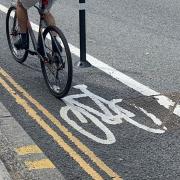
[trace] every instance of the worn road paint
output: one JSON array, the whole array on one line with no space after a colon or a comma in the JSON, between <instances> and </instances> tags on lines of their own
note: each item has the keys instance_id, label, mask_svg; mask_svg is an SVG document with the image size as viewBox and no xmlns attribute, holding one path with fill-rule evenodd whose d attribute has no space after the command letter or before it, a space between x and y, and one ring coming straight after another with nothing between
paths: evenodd
<instances>
[{"instance_id":1,"label":"worn road paint","mask_svg":"<svg viewBox=\"0 0 180 180\"><path fill-rule=\"evenodd\" d=\"M115 79L119 81L129 87L142 94L146 96L156 96L156 99L158 103L168 109L176 103L172 101L172 100L158 92L138 82L132 78L126 75L112 67L104 63L99 60L88 54L87 55L87 60L95 67L109 75ZM72 53L77 56L80 57L80 49L79 49L71 44L69 42L69 45L71 52ZM174 114L178 115L180 118L180 105L177 105L174 111ZM0 4L0 10L5 13L7 13L8 8ZM34 31L38 32L39 29L37 25L32 22L31 23L32 27Z\"/></svg>"},{"instance_id":2,"label":"worn road paint","mask_svg":"<svg viewBox=\"0 0 180 180\"><path fill-rule=\"evenodd\" d=\"M156 96L156 99L158 103L168 109L175 104L172 100L158 92L138 82L132 78L126 75L112 67L102 62L96 58L88 54L87 55L87 60L95 67L117 80L131 88L145 96ZM71 53L72 53L78 57L80 57L80 49L76 47L69 43L69 45ZM178 115L180 118L180 105L177 105L174 111L174 114ZM32 22L31 23L32 27L34 31L38 32L39 28L40 27ZM5 13L7 13L7 7L6 7L1 4L0 5L0 10Z\"/></svg>"},{"instance_id":3,"label":"worn road paint","mask_svg":"<svg viewBox=\"0 0 180 180\"><path fill-rule=\"evenodd\" d=\"M40 148L36 145L27 145L29 146L24 146L16 149L17 154L20 155L35 154L43 153Z\"/></svg>"},{"instance_id":4,"label":"worn road paint","mask_svg":"<svg viewBox=\"0 0 180 180\"><path fill-rule=\"evenodd\" d=\"M25 161L25 164L29 170L33 170L48 169L54 169L55 167L53 163L48 159L46 159L48 158L39 160L31 161ZM33 154L39 154L43 153L40 148L36 145L27 145L29 146L24 146L16 149L16 153L21 156Z\"/></svg>"},{"instance_id":5,"label":"worn road paint","mask_svg":"<svg viewBox=\"0 0 180 180\"><path fill-rule=\"evenodd\" d=\"M38 123L40 127L44 129L54 140L58 145L62 148L79 164L82 169L94 179L101 180L103 179L91 166L76 152L64 141L62 137L61 137L46 123L28 103L27 101L19 96L16 91L11 88L0 76L0 84L9 92L12 97L16 100L17 104L21 105L29 116ZM1 67L0 69L2 70Z\"/></svg>"},{"instance_id":6,"label":"worn road paint","mask_svg":"<svg viewBox=\"0 0 180 180\"><path fill-rule=\"evenodd\" d=\"M8 10L9 9L1 4L0 5L0 9L2 12L7 13Z\"/></svg>"},{"instance_id":7,"label":"worn road paint","mask_svg":"<svg viewBox=\"0 0 180 180\"><path fill-rule=\"evenodd\" d=\"M42 160L30 161L25 161L25 164L29 170L33 170L48 169L54 169L55 167L53 163L48 159L40 159Z\"/></svg>"},{"instance_id":8,"label":"worn road paint","mask_svg":"<svg viewBox=\"0 0 180 180\"><path fill-rule=\"evenodd\" d=\"M68 106L64 107L61 108L60 113L60 114L65 121L72 127L79 132L90 139L98 143L103 144L112 144L116 142L116 139L113 133L97 118L91 114L89 112L82 109L76 108L73 109L73 108L69 103ZM103 132L103 135L105 137L102 138L89 132L79 125L77 124L75 120L70 119L70 117L68 117L68 113L69 111L73 112L73 113L78 119L82 124L88 123L87 119L88 119L97 127L98 127L100 132L101 132L101 136ZM87 118L86 120L85 118L86 116Z\"/></svg>"},{"instance_id":9,"label":"worn road paint","mask_svg":"<svg viewBox=\"0 0 180 180\"><path fill-rule=\"evenodd\" d=\"M77 85L73 87L79 90L83 93L67 96L63 98L63 99L67 106L61 108L60 110L60 114L63 119L72 127L82 134L98 143L105 144L112 144L116 142L116 140L115 136L111 131L106 125L107 124L115 125L122 124L123 121L126 121L135 126L146 131L159 134L164 133L167 128L165 127L161 128L163 127L152 128L145 125L141 123L136 122L133 118L137 115L123 108L116 104L123 101L122 99L114 99L109 101L89 91L86 85ZM97 128L102 132L103 132L104 136L103 138L97 137L97 135L94 135L83 128L83 124L85 124L89 122L87 121L92 121ZM142 108L136 107L137 110L142 112L149 118L150 118L153 123L159 126L163 125L162 124L162 121L153 115ZM98 110L93 107L91 107L82 103L80 103L79 99L81 99L82 98L87 98L91 99L94 104L95 102L96 106L94 107L99 107ZM77 119L81 124L76 122L75 118L71 119L68 115L68 111L69 113L70 111L74 114Z\"/></svg>"},{"instance_id":10,"label":"worn road paint","mask_svg":"<svg viewBox=\"0 0 180 180\"><path fill-rule=\"evenodd\" d=\"M56 118L46 109L36 100L29 95L19 84L14 81L12 77L5 72L6 71L1 68L0 69L0 74L6 78L17 90L33 104L37 107L37 109L43 113L50 121L58 127L61 132L65 134L68 138L70 140L76 145L79 150L89 157L90 160L94 163L109 176L118 179L122 179L120 176L104 163L100 158L96 156L94 152L92 151L85 145L76 137L70 132L69 132L67 128L63 126L57 118Z\"/></svg>"}]
</instances>

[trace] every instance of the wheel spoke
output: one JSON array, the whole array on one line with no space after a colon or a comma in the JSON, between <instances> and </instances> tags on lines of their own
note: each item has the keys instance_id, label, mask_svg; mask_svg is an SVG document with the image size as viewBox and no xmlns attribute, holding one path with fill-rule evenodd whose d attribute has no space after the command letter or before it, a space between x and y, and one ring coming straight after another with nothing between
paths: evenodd
<instances>
[{"instance_id":1,"label":"wheel spoke","mask_svg":"<svg viewBox=\"0 0 180 180\"><path fill-rule=\"evenodd\" d=\"M72 77L72 67L70 68L67 67L72 66L71 57L67 41L62 38L62 33L54 27L49 27L49 30L48 28L44 31L45 33L45 48L47 53L48 51L49 55L48 56L50 64L47 66L51 66L47 68L45 62L44 65L44 76L46 80L46 82L52 93L57 97L63 97L69 90L71 85ZM54 33L55 34L57 35L53 37ZM52 40L56 42L55 43L53 42L52 44ZM59 50L56 49L59 48Z\"/></svg>"},{"instance_id":2,"label":"wheel spoke","mask_svg":"<svg viewBox=\"0 0 180 180\"><path fill-rule=\"evenodd\" d=\"M18 40L20 34L19 31L19 27L17 21L16 12L15 14L16 8L14 7L10 7L9 11L8 9L7 18L6 26L7 30L7 36L10 49L13 56L15 60L21 63L25 61L28 54L27 51L23 50L17 50L14 46L15 41Z\"/></svg>"}]
</instances>

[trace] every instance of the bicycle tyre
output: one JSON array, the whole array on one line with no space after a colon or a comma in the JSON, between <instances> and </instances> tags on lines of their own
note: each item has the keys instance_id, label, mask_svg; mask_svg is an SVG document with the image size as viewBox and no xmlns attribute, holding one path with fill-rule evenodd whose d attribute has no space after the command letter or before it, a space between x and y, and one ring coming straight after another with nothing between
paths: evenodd
<instances>
[{"instance_id":1,"label":"bicycle tyre","mask_svg":"<svg viewBox=\"0 0 180 180\"><path fill-rule=\"evenodd\" d=\"M53 90L49 81L45 66L46 66L44 61L41 61L41 66L43 75L48 88L53 95L57 98L62 98L67 95L71 87L72 81L73 68L72 67L72 59L69 46L65 37L61 30L58 27L54 26L49 26L44 30L43 34L44 42L46 38L46 37L50 32L54 32L58 35L61 40L63 44L64 48L67 58L68 73L67 82L66 82L64 87L63 88L60 92L55 92L57 91Z\"/></svg>"},{"instance_id":2,"label":"bicycle tyre","mask_svg":"<svg viewBox=\"0 0 180 180\"><path fill-rule=\"evenodd\" d=\"M8 43L11 53L13 57L18 63L22 63L26 60L28 55L28 51L24 50L24 52L21 57L18 57L14 49L11 39L11 34L10 36L11 31L9 25L12 11L16 12L16 8L15 6L11 6L8 10L6 18L6 34ZM13 19L14 20L16 21L17 20L16 18L16 14ZM29 35L28 37L28 45L29 43Z\"/></svg>"}]
</instances>

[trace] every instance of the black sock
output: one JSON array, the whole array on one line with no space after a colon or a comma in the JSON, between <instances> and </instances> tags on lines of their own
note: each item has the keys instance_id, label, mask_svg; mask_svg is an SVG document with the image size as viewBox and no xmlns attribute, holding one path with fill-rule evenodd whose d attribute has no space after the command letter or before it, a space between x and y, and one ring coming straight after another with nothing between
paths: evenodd
<instances>
[{"instance_id":1,"label":"black sock","mask_svg":"<svg viewBox=\"0 0 180 180\"><path fill-rule=\"evenodd\" d=\"M21 33L21 36L23 43L27 43L27 33Z\"/></svg>"}]
</instances>

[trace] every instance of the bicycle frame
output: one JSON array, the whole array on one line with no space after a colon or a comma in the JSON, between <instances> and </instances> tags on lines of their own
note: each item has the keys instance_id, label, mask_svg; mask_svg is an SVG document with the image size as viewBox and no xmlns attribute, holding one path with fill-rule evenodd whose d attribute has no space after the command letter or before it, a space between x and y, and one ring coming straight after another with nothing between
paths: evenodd
<instances>
[{"instance_id":1,"label":"bicycle frame","mask_svg":"<svg viewBox=\"0 0 180 180\"><path fill-rule=\"evenodd\" d=\"M32 50L28 50L30 54L35 55L41 56L41 60L43 56L43 60L44 58L48 58L45 50L45 44L43 36L43 25L45 24L47 28L47 24L44 18L44 15L45 7L43 4L42 7L38 8L40 7L34 6L38 11L40 16L39 30L38 33L38 41L36 40L31 24L29 20L28 21L27 28L28 26L28 31L30 35L35 52L31 51Z\"/></svg>"},{"instance_id":2,"label":"bicycle frame","mask_svg":"<svg viewBox=\"0 0 180 180\"><path fill-rule=\"evenodd\" d=\"M33 45L33 47L35 51L36 52L34 52L30 50L28 50L30 54L34 55L38 55L41 59L46 59L44 60L48 59L48 57L46 53L45 46L45 44L43 36L43 29L47 27L48 27L48 23L46 22L44 18L45 12L46 8L45 10L45 5L42 4L42 7L38 8L40 7L34 6L38 11L40 16L39 28L38 35L38 41L36 40L31 24L29 20L28 21L27 28L28 26L28 31L30 35ZM58 47L55 41L54 42L54 37L50 32L50 35L52 39L53 40L55 45L58 50L59 51Z\"/></svg>"}]
</instances>

